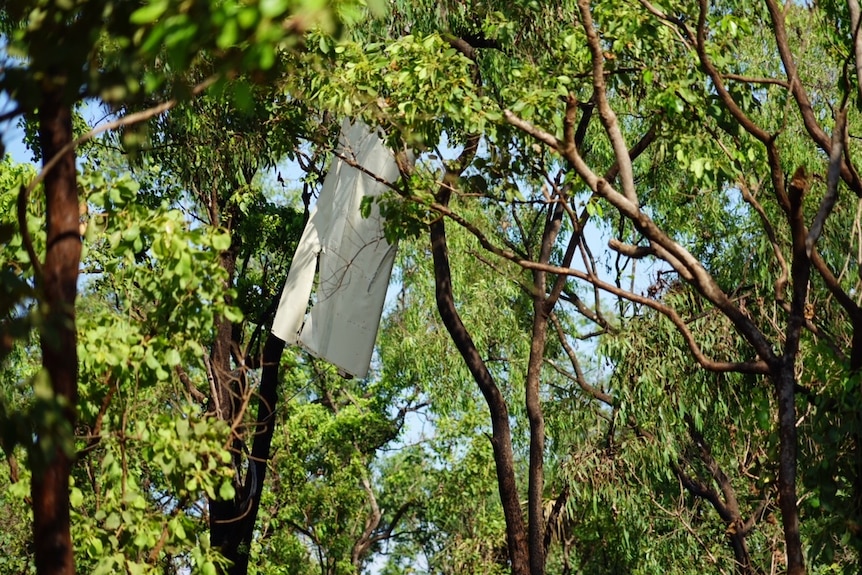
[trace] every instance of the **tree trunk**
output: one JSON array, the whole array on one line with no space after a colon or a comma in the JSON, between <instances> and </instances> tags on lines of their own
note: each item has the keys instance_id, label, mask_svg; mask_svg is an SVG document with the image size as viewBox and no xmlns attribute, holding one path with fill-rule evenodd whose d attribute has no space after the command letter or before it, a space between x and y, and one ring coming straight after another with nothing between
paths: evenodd
<instances>
[{"instance_id":1,"label":"tree trunk","mask_svg":"<svg viewBox=\"0 0 862 575\"><path fill-rule=\"evenodd\" d=\"M494 455L498 487L506 523L508 551L513 575L526 575L530 573L529 554L514 469L514 459L507 406L504 399L455 309L444 222L442 216L431 225L431 243L434 265L437 305L442 320L486 400L491 416L492 430L491 441ZM444 205L448 203L448 193L444 191L438 199Z\"/></svg>"},{"instance_id":2,"label":"tree trunk","mask_svg":"<svg viewBox=\"0 0 862 575\"><path fill-rule=\"evenodd\" d=\"M275 425L275 416L278 399L278 369L285 342L270 333L265 344L262 359L263 366L259 391L256 430L249 460L245 484L242 491L246 494L241 506L234 511L238 520L230 525L232 533L229 559L234 563L227 571L227 575L245 575L248 571L250 550L261 498Z\"/></svg>"},{"instance_id":3,"label":"tree trunk","mask_svg":"<svg viewBox=\"0 0 862 575\"><path fill-rule=\"evenodd\" d=\"M543 463L544 459L545 425L539 391L547 335L548 315L545 311L545 290L544 272L537 272L534 287L542 292L534 294L534 312L532 336L525 393L526 399L526 407L530 428L529 478L528 493L528 537L531 575L543 575L545 564L544 532L545 524L543 500L544 484Z\"/></svg>"},{"instance_id":4,"label":"tree trunk","mask_svg":"<svg viewBox=\"0 0 862 575\"><path fill-rule=\"evenodd\" d=\"M735 563L734 573L738 575L758 575L760 572L756 569L751 560L750 554L747 545L746 535L738 532L729 535L730 543L734 553Z\"/></svg>"},{"instance_id":5,"label":"tree trunk","mask_svg":"<svg viewBox=\"0 0 862 575\"><path fill-rule=\"evenodd\" d=\"M530 427L529 481L528 486L528 541L531 575L543 575L545 570L545 522L543 501L544 485L543 467L545 442L545 424L540 396L541 374L546 346L548 321L563 284L559 279L550 297L546 296L547 274L542 270L535 270L533 276L533 321L530 352L525 387L525 405ZM551 205L544 227L538 262L548 264L561 226L563 213L562 201L559 197L557 203ZM565 265L569 263L574 242L574 237L567 251Z\"/></svg>"},{"instance_id":6,"label":"tree trunk","mask_svg":"<svg viewBox=\"0 0 862 575\"><path fill-rule=\"evenodd\" d=\"M33 516L34 552L37 574L42 575L73 575L75 571L70 531L69 480L74 449L73 438L77 400L77 379L78 363L76 345L75 306L81 246L75 160L74 152L69 151L44 178L46 200L47 251L39 287L47 314L47 321L40 334L43 367L50 378L55 404L62 412L62 422L37 428L31 489ZM55 88L46 91L40 104L38 116L43 165L51 160L61 148L72 141L71 107L62 99L61 90Z\"/></svg>"},{"instance_id":7,"label":"tree trunk","mask_svg":"<svg viewBox=\"0 0 862 575\"><path fill-rule=\"evenodd\" d=\"M778 478L779 506L781 510L787 558L787 575L803 575L805 571L800 532L799 514L796 497L797 439L794 390L795 382L793 363L783 360L780 373L775 382L777 393L779 428L779 471Z\"/></svg>"},{"instance_id":8,"label":"tree trunk","mask_svg":"<svg viewBox=\"0 0 862 575\"><path fill-rule=\"evenodd\" d=\"M215 335L210 360L211 375L213 387L211 401L217 417L232 427L241 409L242 403L240 379L244 379L244 374L231 373L232 322L221 316L215 323ZM219 548L226 558L235 563L238 545L237 528L241 519L244 494L242 489L240 472L243 467L244 457L244 443L240 437L233 436L231 443L233 465L236 472L234 479L235 497L231 500L212 499L209 503L210 535L211 543L214 547ZM236 252L232 246L220 255L220 265L227 273L226 289L230 288L236 268ZM212 223L218 226L218 219Z\"/></svg>"},{"instance_id":9,"label":"tree trunk","mask_svg":"<svg viewBox=\"0 0 862 575\"><path fill-rule=\"evenodd\" d=\"M862 526L862 410L857 409L851 414L854 424L852 434L854 462L853 493L853 520ZM858 375L862 369L862 315L858 311L852 318L852 338L850 360L850 367L851 375ZM856 553L858 569L862 570L862 536L856 531L852 531L851 543ZM856 387L857 406L862 400L862 382Z\"/></svg>"}]
</instances>

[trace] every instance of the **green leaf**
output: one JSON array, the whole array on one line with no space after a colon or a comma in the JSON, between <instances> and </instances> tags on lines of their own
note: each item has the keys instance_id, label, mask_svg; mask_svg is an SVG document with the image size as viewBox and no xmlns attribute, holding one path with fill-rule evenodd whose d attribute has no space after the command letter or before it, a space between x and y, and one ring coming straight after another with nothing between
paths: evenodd
<instances>
[{"instance_id":1,"label":"green leaf","mask_svg":"<svg viewBox=\"0 0 862 575\"><path fill-rule=\"evenodd\" d=\"M169 5L169 0L154 0L154 1L138 9L131 14L130 19L131 23L140 25L152 23L158 20L166 11Z\"/></svg>"},{"instance_id":2,"label":"green leaf","mask_svg":"<svg viewBox=\"0 0 862 575\"><path fill-rule=\"evenodd\" d=\"M107 517L104 524L104 528L112 531L117 529L120 525L121 521L120 516L116 512L112 512Z\"/></svg>"},{"instance_id":3,"label":"green leaf","mask_svg":"<svg viewBox=\"0 0 862 575\"><path fill-rule=\"evenodd\" d=\"M217 233L212 235L212 245L215 250L220 251L224 251L230 248L231 242L231 237L229 233Z\"/></svg>"},{"instance_id":4,"label":"green leaf","mask_svg":"<svg viewBox=\"0 0 862 575\"><path fill-rule=\"evenodd\" d=\"M710 160L707 158L697 158L691 162L690 168L693 173L697 179L701 179L704 175L704 171L710 167Z\"/></svg>"},{"instance_id":5,"label":"green leaf","mask_svg":"<svg viewBox=\"0 0 862 575\"><path fill-rule=\"evenodd\" d=\"M175 538L181 541L186 540L188 536L185 530L179 517L176 517L171 519L169 523L169 528Z\"/></svg>"},{"instance_id":6,"label":"green leaf","mask_svg":"<svg viewBox=\"0 0 862 575\"><path fill-rule=\"evenodd\" d=\"M72 487L69 494L70 503L73 508L79 508L83 503L83 494L81 490L76 487Z\"/></svg>"},{"instance_id":7,"label":"green leaf","mask_svg":"<svg viewBox=\"0 0 862 575\"><path fill-rule=\"evenodd\" d=\"M233 323L238 323L242 321L244 317L241 310L234 306L228 306L224 308L224 317L229 321Z\"/></svg>"},{"instance_id":8,"label":"green leaf","mask_svg":"<svg viewBox=\"0 0 862 575\"><path fill-rule=\"evenodd\" d=\"M179 353L176 349L170 348L165 353L165 361L169 367L173 367L179 365L181 361L181 357Z\"/></svg>"},{"instance_id":9,"label":"green leaf","mask_svg":"<svg viewBox=\"0 0 862 575\"><path fill-rule=\"evenodd\" d=\"M235 496L235 489L231 480L227 480L221 483L219 490L219 498L223 500L232 500Z\"/></svg>"},{"instance_id":10,"label":"green leaf","mask_svg":"<svg viewBox=\"0 0 862 575\"><path fill-rule=\"evenodd\" d=\"M235 45L237 41L239 33L237 20L233 19L228 19L222 26L216 41L216 43L219 48L226 49Z\"/></svg>"},{"instance_id":11,"label":"green leaf","mask_svg":"<svg viewBox=\"0 0 862 575\"><path fill-rule=\"evenodd\" d=\"M260 11L262 15L267 18L274 18L282 15L288 8L288 4L287 0L261 0L260 5Z\"/></svg>"}]
</instances>

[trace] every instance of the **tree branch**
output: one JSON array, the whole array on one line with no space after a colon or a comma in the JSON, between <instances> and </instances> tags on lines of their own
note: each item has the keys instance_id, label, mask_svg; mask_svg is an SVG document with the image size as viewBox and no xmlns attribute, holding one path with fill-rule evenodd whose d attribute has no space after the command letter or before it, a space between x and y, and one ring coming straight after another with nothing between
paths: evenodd
<instances>
[{"instance_id":1,"label":"tree branch","mask_svg":"<svg viewBox=\"0 0 862 575\"><path fill-rule=\"evenodd\" d=\"M23 243L33 266L37 282L42 275L42 266L33 246L27 223L26 209L30 194L44 179L49 172L59 163L62 158L82 144L101 133L148 120L171 109L178 103L178 99L172 99L157 106L138 112L127 115L119 119L97 127L60 148L52 157L45 162L40 172L30 183L27 187L21 186L18 197L18 221ZM213 76L193 88L192 95L198 95L215 82L217 78Z\"/></svg>"},{"instance_id":2,"label":"tree branch","mask_svg":"<svg viewBox=\"0 0 862 575\"><path fill-rule=\"evenodd\" d=\"M619 126L616 115L608 102L604 72L604 56L600 40L593 21L588 0L579 0L578 4L582 26L585 31L592 58L594 96L601 121L611 143L619 169L620 182L623 194L635 207L639 204L635 187L632 164L629 155L629 151Z\"/></svg>"},{"instance_id":3,"label":"tree branch","mask_svg":"<svg viewBox=\"0 0 862 575\"><path fill-rule=\"evenodd\" d=\"M768 364L774 363L777 359L771 345L759 329L730 299L721 289L710 274L692 254L672 239L653 222L651 218L621 194L604 178L599 178L585 162L578 151L569 146L559 150L588 186L596 193L608 201L646 237L657 251L657 255L666 261L702 295L730 319L736 329L752 346L758 355ZM504 110L504 116L508 122L532 135L541 141L557 141L551 135L518 118L510 110Z\"/></svg>"},{"instance_id":4,"label":"tree branch","mask_svg":"<svg viewBox=\"0 0 862 575\"><path fill-rule=\"evenodd\" d=\"M836 115L832 138L827 177L827 190L821 201L818 211L809 229L805 242L805 249L806 257L810 259L813 249L821 234L826 220L831 213L838 199L838 189L847 123L847 109L846 100Z\"/></svg>"}]
</instances>

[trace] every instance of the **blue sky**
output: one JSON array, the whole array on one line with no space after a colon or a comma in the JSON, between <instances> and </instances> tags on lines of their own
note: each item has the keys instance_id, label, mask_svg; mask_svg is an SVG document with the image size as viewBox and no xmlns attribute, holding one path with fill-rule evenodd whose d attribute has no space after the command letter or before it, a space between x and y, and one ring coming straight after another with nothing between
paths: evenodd
<instances>
[{"instance_id":1,"label":"blue sky","mask_svg":"<svg viewBox=\"0 0 862 575\"><path fill-rule=\"evenodd\" d=\"M27 162L32 160L29 152L23 144L24 133L18 124L17 118L10 121L0 122L0 134L2 134L2 142L5 148L6 153L11 154L14 159L19 162ZM6 94L0 93L0 116L13 108Z\"/></svg>"}]
</instances>

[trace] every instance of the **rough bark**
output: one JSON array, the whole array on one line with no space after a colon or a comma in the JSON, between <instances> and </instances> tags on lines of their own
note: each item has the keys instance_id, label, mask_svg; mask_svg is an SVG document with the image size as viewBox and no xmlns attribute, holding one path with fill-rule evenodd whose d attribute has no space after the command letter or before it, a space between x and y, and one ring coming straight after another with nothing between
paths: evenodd
<instances>
[{"instance_id":1,"label":"rough bark","mask_svg":"<svg viewBox=\"0 0 862 575\"><path fill-rule=\"evenodd\" d=\"M547 295L547 272L537 269L533 275L533 302L534 314L525 390L525 404L530 427L530 456L528 494L528 539L531 575L540 575L544 573L546 551L545 540L545 523L543 501L544 483L543 464L544 460L545 426L540 396L541 373L546 346L549 319L562 287L563 278L559 278L551 295ZM555 203L550 206L543 233L539 256L540 263L548 263L562 223L564 197L557 196ZM575 234L571 239L564 264L568 265L580 234Z\"/></svg>"},{"instance_id":2,"label":"rough bark","mask_svg":"<svg viewBox=\"0 0 862 575\"><path fill-rule=\"evenodd\" d=\"M709 472L711 479L718 487L718 492L710 485L705 485L686 476L681 469L676 470L683 484L689 492L708 501L713 507L725 523L730 546L734 554L735 564L734 572L738 575L755 575L760 572L753 564L747 544L747 536L755 526L758 516L756 511L747 522L743 518L736 492L730 479L713 456L709 445L701 432L697 428L692 417L686 417L688 431L698 450L698 457Z\"/></svg>"},{"instance_id":3,"label":"rough bark","mask_svg":"<svg viewBox=\"0 0 862 575\"><path fill-rule=\"evenodd\" d=\"M528 539L530 555L530 575L543 575L545 561L543 500L544 476L543 471L545 432L545 425L539 392L540 392L541 372L546 344L549 314L545 313L545 272L539 271L534 274L534 313L532 335L525 390L526 409L530 427L530 442L528 500Z\"/></svg>"},{"instance_id":4,"label":"rough bark","mask_svg":"<svg viewBox=\"0 0 862 575\"><path fill-rule=\"evenodd\" d=\"M47 251L39 287L48 316L46 324L41 333L42 365L49 375L55 399L62 410L63 425L37 431L35 450L38 458L45 457L34 468L31 490L33 514L34 552L37 574L42 575L73 575L75 570L70 532L69 479L72 464L71 445L77 401L77 383L78 361L76 347L75 306L81 249L75 158L70 149L44 177L47 225ZM45 165L66 145L72 141L71 107L63 100L60 88L47 89L39 106L39 133ZM47 454L43 450L43 443L46 439L54 445Z\"/></svg>"},{"instance_id":5,"label":"rough bark","mask_svg":"<svg viewBox=\"0 0 862 575\"><path fill-rule=\"evenodd\" d=\"M804 321L804 311L807 298L811 264L806 251L806 233L802 203L809 184L808 178L803 168L798 167L788 187L789 207L788 220L791 229L792 249L791 277L793 290L790 314L786 331L784 351L780 361L773 368L772 379L775 386L778 410L779 445L778 480L779 504L782 514L788 575L801 575L806 573L799 527L800 522L797 501L796 479L797 465L797 440L795 394L796 383L795 368Z\"/></svg>"}]
</instances>

